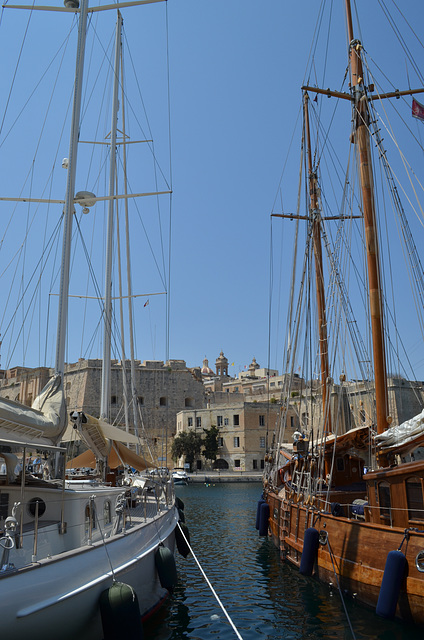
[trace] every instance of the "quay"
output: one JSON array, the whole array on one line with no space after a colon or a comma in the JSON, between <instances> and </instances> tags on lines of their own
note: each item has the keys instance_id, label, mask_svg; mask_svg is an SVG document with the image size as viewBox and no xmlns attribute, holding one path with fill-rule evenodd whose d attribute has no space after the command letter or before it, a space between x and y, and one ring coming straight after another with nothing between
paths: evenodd
<instances>
[{"instance_id":1,"label":"quay","mask_svg":"<svg viewBox=\"0 0 424 640\"><path fill-rule=\"evenodd\" d=\"M252 471L231 471L227 470L223 471L195 471L188 474L190 484L195 483L213 484L220 483L262 482L263 473L260 471L256 472Z\"/></svg>"}]
</instances>

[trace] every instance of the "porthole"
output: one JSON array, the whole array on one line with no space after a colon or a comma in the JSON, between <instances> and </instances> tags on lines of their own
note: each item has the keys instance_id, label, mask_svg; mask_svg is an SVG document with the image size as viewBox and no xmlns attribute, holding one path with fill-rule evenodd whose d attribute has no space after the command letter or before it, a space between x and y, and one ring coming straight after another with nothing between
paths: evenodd
<instances>
[{"instance_id":1,"label":"porthole","mask_svg":"<svg viewBox=\"0 0 424 640\"><path fill-rule=\"evenodd\" d=\"M417 568L419 572L423 572L424 574L424 550L418 553L415 560L416 568Z\"/></svg>"},{"instance_id":2,"label":"porthole","mask_svg":"<svg viewBox=\"0 0 424 640\"><path fill-rule=\"evenodd\" d=\"M39 498L35 497L37 498L32 498L28 503L28 510L29 514L33 517L35 517L36 513L36 506L38 502L38 517L40 517L45 513L46 509L46 504L43 499Z\"/></svg>"},{"instance_id":3,"label":"porthole","mask_svg":"<svg viewBox=\"0 0 424 640\"><path fill-rule=\"evenodd\" d=\"M323 546L327 544L328 536L328 532L325 530L320 530L319 535L319 544L323 545Z\"/></svg>"}]
</instances>

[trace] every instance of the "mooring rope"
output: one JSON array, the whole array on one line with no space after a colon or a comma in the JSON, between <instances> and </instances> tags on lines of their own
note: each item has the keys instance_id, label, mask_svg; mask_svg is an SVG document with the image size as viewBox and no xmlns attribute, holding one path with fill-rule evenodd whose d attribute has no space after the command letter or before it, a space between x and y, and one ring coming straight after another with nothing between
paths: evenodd
<instances>
[{"instance_id":1,"label":"mooring rope","mask_svg":"<svg viewBox=\"0 0 424 640\"><path fill-rule=\"evenodd\" d=\"M342 603L345 613L350 629L353 639L356 640L356 637L348 614L343 595L336 570L334 562L334 558L327 535L326 543L327 545L331 560L335 577L340 595Z\"/></svg>"},{"instance_id":2,"label":"mooring rope","mask_svg":"<svg viewBox=\"0 0 424 640\"><path fill-rule=\"evenodd\" d=\"M225 608L220 599L209 580L206 574L200 564L190 544L185 535L183 530L178 521L177 525L192 555L202 574L213 594L226 617L234 631L237 637L241 640L243 639L234 624Z\"/></svg>"}]
</instances>

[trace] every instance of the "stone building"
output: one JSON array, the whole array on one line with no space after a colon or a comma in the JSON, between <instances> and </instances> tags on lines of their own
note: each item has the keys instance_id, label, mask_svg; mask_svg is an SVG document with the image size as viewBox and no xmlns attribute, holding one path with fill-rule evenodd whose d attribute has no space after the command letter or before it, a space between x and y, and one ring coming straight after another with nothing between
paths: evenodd
<instances>
[{"instance_id":1,"label":"stone building","mask_svg":"<svg viewBox=\"0 0 424 640\"><path fill-rule=\"evenodd\" d=\"M160 361L136 361L135 367L137 402L142 421L140 437L143 443L144 455L150 459L149 450L160 466L168 466L172 464L170 457L170 440L175 434L177 412L185 408L206 406L206 399L199 368L189 369L183 360L170 360L166 362ZM101 373L102 360L98 359L81 359L77 362L65 366L65 392L68 411L81 410L98 418L100 411ZM20 366L3 372L0 378L0 395L30 405L41 390L53 372L47 368L27 369ZM124 392L121 361L112 361L111 372L111 390L110 421L114 424L125 425L124 406ZM126 364L127 393L130 398L130 365L129 360ZM130 431L134 432L132 404L129 408L130 422Z\"/></svg>"},{"instance_id":2,"label":"stone building","mask_svg":"<svg viewBox=\"0 0 424 640\"><path fill-rule=\"evenodd\" d=\"M194 410L188 409L177 413L177 435L184 431L194 430L204 436L204 430L216 426L219 430L218 442L219 444L218 457L213 466L216 469L225 469L247 471L264 469L264 458L269 443L269 439L272 435L279 411L279 406L275 403L249 403L242 401L234 403L234 396L224 395L223 400L233 401L227 404L223 401L206 409ZM195 463L198 470L207 467L211 464L201 456Z\"/></svg>"}]
</instances>

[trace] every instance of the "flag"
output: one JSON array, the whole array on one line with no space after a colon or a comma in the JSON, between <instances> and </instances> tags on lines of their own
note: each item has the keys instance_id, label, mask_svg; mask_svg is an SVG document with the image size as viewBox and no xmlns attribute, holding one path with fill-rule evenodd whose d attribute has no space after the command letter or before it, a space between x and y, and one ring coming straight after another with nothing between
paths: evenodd
<instances>
[{"instance_id":1,"label":"flag","mask_svg":"<svg viewBox=\"0 0 424 640\"><path fill-rule=\"evenodd\" d=\"M424 105L423 105L413 98L412 103L412 116L423 121L424 121Z\"/></svg>"},{"instance_id":2,"label":"flag","mask_svg":"<svg viewBox=\"0 0 424 640\"><path fill-rule=\"evenodd\" d=\"M234 366L234 362L230 365L233 366ZM1 346L1 342L0 344Z\"/></svg>"},{"instance_id":3,"label":"flag","mask_svg":"<svg viewBox=\"0 0 424 640\"><path fill-rule=\"evenodd\" d=\"M149 303L149 299L145 302L144 307L146 307Z\"/></svg>"},{"instance_id":4,"label":"flag","mask_svg":"<svg viewBox=\"0 0 424 640\"><path fill-rule=\"evenodd\" d=\"M317 103L318 101L318 94L316 94L313 100L313 101Z\"/></svg>"}]
</instances>

